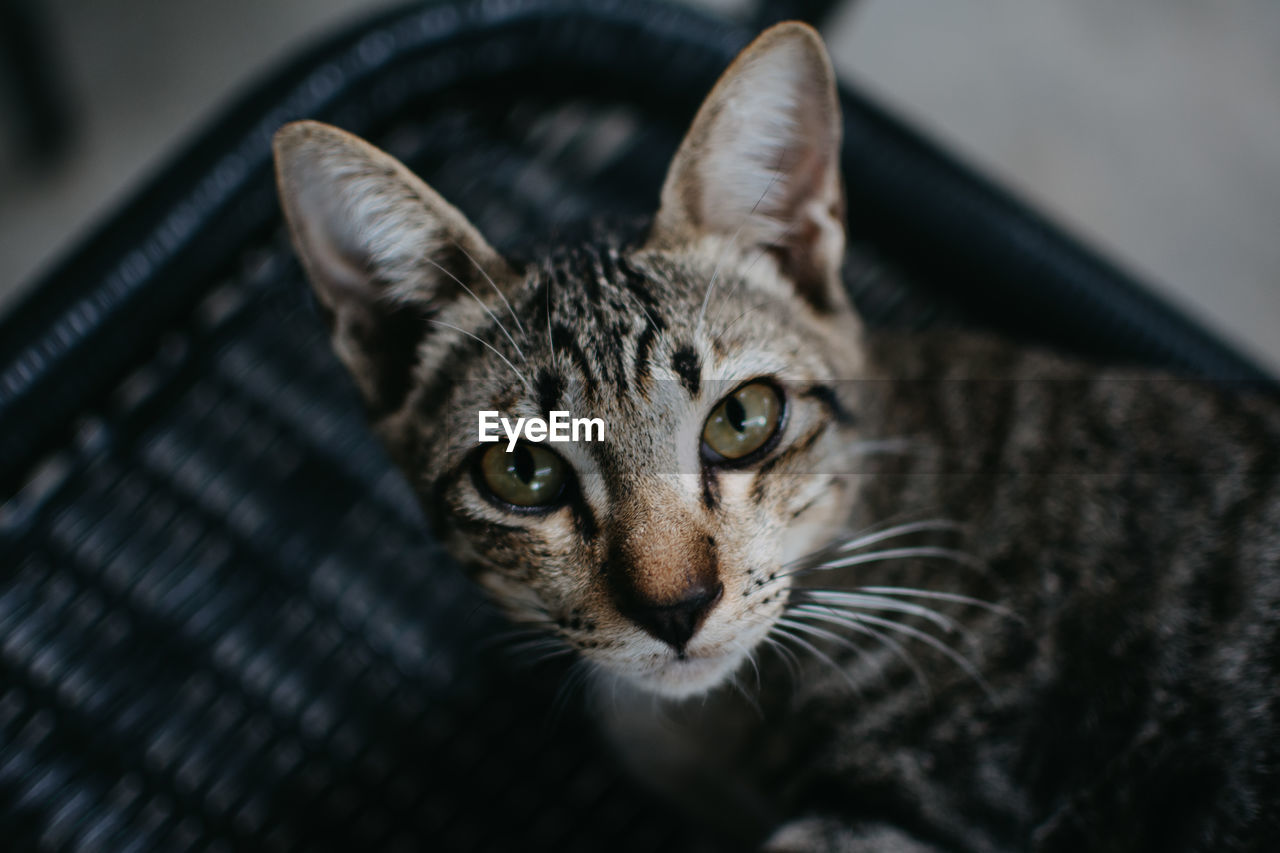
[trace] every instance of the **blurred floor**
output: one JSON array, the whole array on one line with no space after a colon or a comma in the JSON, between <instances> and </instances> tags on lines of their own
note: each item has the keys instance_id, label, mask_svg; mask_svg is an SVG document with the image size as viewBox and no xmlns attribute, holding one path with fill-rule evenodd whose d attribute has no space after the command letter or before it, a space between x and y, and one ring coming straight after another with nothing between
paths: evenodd
<instances>
[{"instance_id":1,"label":"blurred floor","mask_svg":"<svg viewBox=\"0 0 1280 853\"><path fill-rule=\"evenodd\" d=\"M1140 275L1204 321L1280 372L1280 3L1268 0L967 0L868 0L827 27L842 76L871 91L968 160Z\"/></svg>"},{"instance_id":2,"label":"blurred floor","mask_svg":"<svg viewBox=\"0 0 1280 853\"><path fill-rule=\"evenodd\" d=\"M1280 3L1265 0L1039 0L866 0L835 18L827 32L839 70L977 165L1130 268L1240 344L1280 370ZM53 22L81 123L77 142L66 162L47 174L28 170L5 158L0 165L0 308L118 201L228 96L313 36L381 3L356 0L42 0ZM736 0L694 0L699 5L731 9Z\"/></svg>"}]
</instances>

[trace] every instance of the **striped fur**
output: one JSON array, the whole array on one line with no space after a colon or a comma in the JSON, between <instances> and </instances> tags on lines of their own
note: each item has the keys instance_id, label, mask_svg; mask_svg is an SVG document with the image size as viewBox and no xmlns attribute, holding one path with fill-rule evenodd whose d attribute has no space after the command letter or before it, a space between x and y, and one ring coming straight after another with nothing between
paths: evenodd
<instances>
[{"instance_id":1,"label":"striped fur","mask_svg":"<svg viewBox=\"0 0 1280 853\"><path fill-rule=\"evenodd\" d=\"M455 209L384 154L334 129L308 122L283 129L277 141L281 195L299 251L330 319L336 348L364 393L376 428L418 492L439 535L516 622L540 632L525 648L541 655L573 654L592 681L600 718L636 771L744 841L772 851L1248 851L1280 847L1280 406L1259 396L1151 374L1105 370L987 340L942 334L903 338L862 330L838 279L844 243L838 173L839 120L829 66L814 33L796 24L770 30L725 73L676 156L652 228L635 240L604 230L585 242L550 248L520 268L499 257ZM488 497L477 467L476 413L485 408L524 418L560 409L606 421L605 441L555 446L572 471L563 502L546 511L518 511ZM723 397L747 380L768 380L784 397L778 435L745 465L713 463L699 450L704 422ZM620 588L661 600L709 577L722 588L688 642L675 647L629 616Z\"/></svg>"}]
</instances>

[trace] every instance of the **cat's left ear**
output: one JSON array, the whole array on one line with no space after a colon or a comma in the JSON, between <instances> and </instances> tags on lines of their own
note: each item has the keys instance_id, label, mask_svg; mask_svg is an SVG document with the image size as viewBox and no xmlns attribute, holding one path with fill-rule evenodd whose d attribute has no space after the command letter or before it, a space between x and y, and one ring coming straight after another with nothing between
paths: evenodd
<instances>
[{"instance_id":1,"label":"cat's left ear","mask_svg":"<svg viewBox=\"0 0 1280 853\"><path fill-rule=\"evenodd\" d=\"M805 23L789 22L769 28L747 47L726 70L698 112L668 171L648 246L659 249L688 248L709 235L733 241L744 254L771 253L802 296L821 312L847 303L840 277L845 247L844 196L839 167L841 119L833 70L819 35Z\"/></svg>"}]
</instances>

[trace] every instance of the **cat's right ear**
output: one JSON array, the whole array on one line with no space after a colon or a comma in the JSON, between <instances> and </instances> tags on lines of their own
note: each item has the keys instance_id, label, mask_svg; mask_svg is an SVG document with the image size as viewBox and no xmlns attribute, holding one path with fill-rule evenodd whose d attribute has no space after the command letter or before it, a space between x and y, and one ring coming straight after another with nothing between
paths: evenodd
<instances>
[{"instance_id":1,"label":"cat's right ear","mask_svg":"<svg viewBox=\"0 0 1280 853\"><path fill-rule=\"evenodd\" d=\"M480 293L511 281L514 273L465 217L392 156L336 127L310 120L288 124L276 134L273 145L279 194L294 246L330 324L335 351L354 377L374 417L397 409L407 394L420 347L430 328L429 320L462 294L465 281Z\"/></svg>"}]
</instances>

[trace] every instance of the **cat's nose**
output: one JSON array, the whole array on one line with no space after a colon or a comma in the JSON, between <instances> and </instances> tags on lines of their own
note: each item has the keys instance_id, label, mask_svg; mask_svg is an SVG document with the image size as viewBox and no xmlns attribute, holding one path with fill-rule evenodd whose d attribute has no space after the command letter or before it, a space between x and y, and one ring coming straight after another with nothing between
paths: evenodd
<instances>
[{"instance_id":1,"label":"cat's nose","mask_svg":"<svg viewBox=\"0 0 1280 853\"><path fill-rule=\"evenodd\" d=\"M649 634L673 647L680 654L705 620L708 614L723 595L723 585L717 581L711 584L695 584L685 589L682 596L676 601L659 601L630 599L622 612Z\"/></svg>"}]
</instances>

